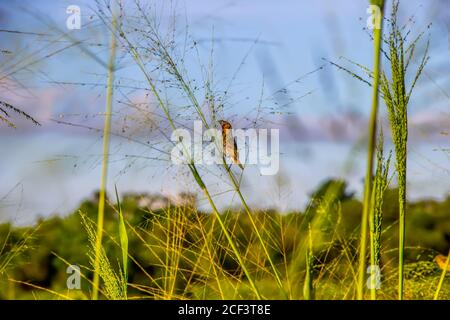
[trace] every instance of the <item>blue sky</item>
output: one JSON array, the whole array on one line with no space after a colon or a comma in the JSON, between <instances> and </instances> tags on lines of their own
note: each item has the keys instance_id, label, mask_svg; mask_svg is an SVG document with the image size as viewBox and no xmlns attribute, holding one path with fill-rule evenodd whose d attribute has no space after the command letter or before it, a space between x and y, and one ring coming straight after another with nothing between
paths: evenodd
<instances>
[{"instance_id":1,"label":"blue sky","mask_svg":"<svg viewBox=\"0 0 450 320\"><path fill-rule=\"evenodd\" d=\"M276 90L287 87L287 94L281 100L290 98L297 100L283 114L274 118L282 128L281 180L285 182L280 192L275 177L261 177L253 167L244 176L244 191L253 204L261 206L277 206L283 209L303 207L308 195L320 182L329 177L346 177L352 189L360 192L364 165L364 139L366 118L369 110L370 89L344 73L328 65L322 58L343 63L342 56L371 67L371 43L365 27L367 5L365 1L339 0L301 1L224 1L188 0L174 2L178 27L182 36L187 21L190 38L198 43L198 57L190 54L186 61L190 78L202 81L202 67L210 62L212 38L214 42L213 58L215 90L222 91L229 87L229 95L223 116L230 119L237 126L247 126L244 115L253 116L262 94L264 105L273 106L276 100L270 98ZM85 51L75 46L16 72L0 83L0 97L22 107L41 121L44 125L38 128L22 122L17 130L1 127L0 149L4 152L0 158L0 218L9 218L18 223L25 223L40 215L71 212L83 198L90 196L99 184L101 137L98 133L57 124L49 119L58 119L101 127L104 98L105 69L85 53L87 49L101 60L107 61L106 46L87 46L87 42L107 44L109 33L96 20L93 1L39 1L11 1L0 3L0 29L43 34L39 35L0 32L0 48L18 54L0 57L0 75L21 67L16 61L34 61L69 44L72 39L83 40ZM411 198L446 196L449 192L449 87L450 55L448 2L435 0L402 0L401 17L404 22L413 15L416 23L411 27L415 32L426 31L431 34L431 60L411 102L410 119L411 128L409 184ZM116 183L121 191L158 192L168 195L193 188L192 182L182 168L175 168L165 161L131 160L129 155L150 156L144 147L117 137L112 142L112 158L109 189ZM142 85L143 76L129 59L120 59L116 85ZM137 103L146 101L142 90L123 89L115 95L114 109L122 116L128 114L123 101L129 98ZM79 5L82 13L82 28L68 33L71 39L60 35L65 31L66 7L73 4ZM127 128L127 134L140 139L148 139L148 128ZM162 1L156 1L155 9L163 24L168 22L167 6L161 10ZM228 204L234 200L232 193L216 197L219 203ZM211 188L219 193L222 186L220 180L210 179ZM117 131L131 125L119 117L115 123ZM292 83L297 79L323 65L323 69ZM126 10L132 10L132 1L124 1ZM80 82L99 85L79 86ZM433 25L429 32L426 27L431 21ZM384 104L380 115L385 119Z\"/></svg>"}]
</instances>

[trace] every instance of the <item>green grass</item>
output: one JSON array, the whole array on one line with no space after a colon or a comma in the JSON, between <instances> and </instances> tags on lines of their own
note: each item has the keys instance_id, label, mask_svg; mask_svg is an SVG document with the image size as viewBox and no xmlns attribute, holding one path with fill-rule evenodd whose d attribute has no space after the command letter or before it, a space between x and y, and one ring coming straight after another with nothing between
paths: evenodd
<instances>
[{"instance_id":1,"label":"green grass","mask_svg":"<svg viewBox=\"0 0 450 320\"><path fill-rule=\"evenodd\" d=\"M379 6L381 15L381 23L380 28L375 28L373 31L374 45L374 55L372 95L372 99L371 108L368 131L368 142L367 161L364 190L364 202L361 220L360 250L358 275L357 298L360 300L364 298L364 292L366 269L367 230L369 214L372 208L371 204L372 186L372 181L375 151L377 130L379 95L380 63L382 36L383 24L384 0L371 0L370 4Z\"/></svg>"},{"instance_id":2,"label":"green grass","mask_svg":"<svg viewBox=\"0 0 450 320\"><path fill-rule=\"evenodd\" d=\"M303 296L305 300L313 300L314 298L313 272L312 271L314 267L313 260L313 249L311 229L310 224L308 227L308 234L309 246L307 251L306 252L306 260L305 277L303 289Z\"/></svg>"},{"instance_id":3,"label":"green grass","mask_svg":"<svg viewBox=\"0 0 450 320\"><path fill-rule=\"evenodd\" d=\"M117 208L119 217L119 227L118 225L119 232L120 246L122 254L122 271L124 282L123 280L124 286L123 291L126 295L127 290L128 272L128 244L129 244L127 232L121 204L116 185L115 190L117 204Z\"/></svg>"},{"instance_id":4,"label":"green grass","mask_svg":"<svg viewBox=\"0 0 450 320\"><path fill-rule=\"evenodd\" d=\"M206 197L228 242L248 279L249 283L257 298L260 299L261 297L253 279L236 247L231 235L227 229L205 183L202 178L196 165L192 159L188 159L188 168L198 186ZM128 38L126 32L120 28L120 36L126 41L130 53L134 60L145 77L152 92L158 102L158 106L162 109L167 120L173 130L177 129L175 122L169 110L168 104L163 100L159 93L151 76L145 66L142 56ZM156 38L156 49L161 51L162 59L163 63L167 64L170 69L180 83L182 88L187 94L196 110L198 111L199 105L187 84L169 54L166 48L163 44L163 40L159 40L158 32L154 31L154 35ZM143 13L143 18L147 21L148 27L153 31L152 23L148 21L147 16ZM203 114L200 111L199 115L204 123L208 127ZM142 10L139 6L138 8L142 13ZM184 145L185 151L188 147ZM183 153L188 155L188 152Z\"/></svg>"},{"instance_id":5,"label":"green grass","mask_svg":"<svg viewBox=\"0 0 450 320\"><path fill-rule=\"evenodd\" d=\"M398 201L399 205L398 219L399 223L398 270L398 299L403 299L404 293L404 272L406 203L408 119L408 107L412 93L429 59L428 53L429 41L427 43L422 57L418 63L410 84L407 89L408 76L407 72L411 67L416 54L416 48L423 35L423 32L413 39L408 41L411 31L399 25L397 21L399 1L395 0L392 5L388 34L382 38L387 48L382 51L387 61L388 68L381 70L379 76L377 70L372 71L360 64L347 60L361 69L369 78L373 80L373 84L368 80L345 67L332 62L331 64L348 73L358 80L370 85L374 91L373 108L377 103L376 96L380 93L386 106L391 128L391 135L395 150L396 170L399 189ZM372 189L373 161L375 154L376 136L376 110L372 109L369 128L368 166L366 174L363 212L361 224L359 267L357 293L358 299L364 299L364 277L366 256L367 222L371 211L376 210L371 203L373 195ZM383 49L376 44L374 48L377 52ZM371 293L372 299L375 294ZM375 80L379 77L379 81Z\"/></svg>"},{"instance_id":6,"label":"green grass","mask_svg":"<svg viewBox=\"0 0 450 320\"><path fill-rule=\"evenodd\" d=\"M95 248L94 268L93 291L92 297L95 301L98 297L99 284L101 269L103 226L107 183L107 179L109 160L109 156L110 136L111 126L112 106L115 65L116 53L116 37L117 21L115 16L113 13L112 20L112 26L110 44L110 51L108 69L107 89L106 98L106 107L103 132L102 166L101 169L101 178L99 196L99 201L97 223L97 230Z\"/></svg>"},{"instance_id":7,"label":"green grass","mask_svg":"<svg viewBox=\"0 0 450 320\"><path fill-rule=\"evenodd\" d=\"M262 247L244 210L226 210L220 217L232 237L242 261L239 261L225 236L216 216L210 212L199 211L195 206L171 206L155 211L138 206L138 198L124 196L119 203L107 205L105 213L104 236L100 258L100 277L99 298L110 299L257 299L241 264L245 265L263 299L284 299L284 294L278 287ZM362 203L353 198L345 199L339 193L338 182L325 187L324 193L318 193L307 212L281 214L274 211L253 211L253 219L270 250L272 260L280 272L280 277L290 299L354 299L357 279L359 213ZM17 256L8 269L9 278L15 280L16 297L25 298L34 294L35 298L84 299L90 297L95 254L97 202L87 202L78 209L82 214L75 213L64 218L56 217L41 222L40 232L29 240L27 255ZM396 211L391 209L397 201L397 191L386 189L383 203L383 231L381 236L380 261L382 284L377 293L377 299L395 299L397 295L397 230ZM420 247L425 238L414 247L407 247L408 258L405 262L405 276L407 280L404 289L406 299L433 299L442 274L433 259L437 251ZM442 216L434 222L438 225L446 219L449 202L435 203L426 202L409 205L408 223L414 227L411 231L419 241L418 236L427 230L427 222L420 227L417 220L426 212L432 217ZM67 290L65 283L67 278L66 267L71 264L78 264L82 271L82 291ZM124 274L124 245L120 230L120 210L123 215L128 241L127 263L128 282ZM450 283L446 276L441 288L440 299L447 299ZM15 228L11 232L10 244L25 231ZM55 273L48 279L47 267L53 264ZM448 229L442 228L441 235ZM437 242L432 246L441 246Z\"/></svg>"},{"instance_id":8,"label":"green grass","mask_svg":"<svg viewBox=\"0 0 450 320\"><path fill-rule=\"evenodd\" d=\"M382 243L381 239L382 233L383 207L384 195L389 185L389 171L391 155L386 160L384 157L383 147L384 141L383 135L381 129L379 140L378 138L377 157L377 163L373 185L372 192L370 216L369 222L370 228L370 263L372 267L375 266L381 270L381 257ZM372 281L370 293L372 300L376 300L376 286ZM375 281L375 276L371 278Z\"/></svg>"},{"instance_id":9,"label":"green grass","mask_svg":"<svg viewBox=\"0 0 450 320\"><path fill-rule=\"evenodd\" d=\"M209 116L199 101L197 85L191 80L175 44L158 29L158 25L137 1L136 10L140 26L147 31L138 34L137 28L130 28L112 13L110 20L103 11L98 14L111 33L104 126L100 189L98 203L88 203L80 208L80 215L52 221L47 234L41 235L39 250L31 267L20 260L31 239L25 237L5 249L10 240L8 231L4 247L0 252L0 276L16 268L24 278L8 281L8 296L14 296L15 284L32 288L32 293L22 293L22 297L70 299L89 297L92 289L92 299L288 299L365 299L367 247L370 247L370 265L379 267L383 277L381 290L370 289L370 299L448 298L449 284L446 280L446 269L440 273L431 259L438 249L428 250L419 245L407 247L406 225L408 220L407 182L408 111L412 92L428 60L428 45L413 75L409 90L407 72L413 63L417 45L422 35L408 42L408 34L397 22L398 2L394 0L387 35L383 37L383 29L374 29L374 43L373 70L357 64L368 75L369 81L336 64L341 69L372 86L372 97L368 131L367 163L362 203L347 194L344 181L329 181L314 193L306 210L283 215L272 210L257 210L250 208L240 186L242 176L238 176L225 164L215 168L229 185L243 208L219 210L208 182L212 172L188 159L187 169L200 194L208 204L211 212L203 212L195 206L167 206L158 210L140 207L132 200L120 197L115 188L116 203L107 203L107 183L116 53L118 42L126 55L140 70L169 130L183 128L178 118L182 111L190 115L189 120L200 119L206 128L213 128L222 109L213 103L208 106ZM76 295L64 288L64 275L57 273L50 288L27 280L37 278L39 265L63 267L78 262L83 270L82 278L89 284ZM379 94L387 107L395 153L395 166L398 184L397 192L388 189L391 178L389 172L391 156L385 157L383 132L378 127ZM68 235L82 248L82 257L73 251L62 257L69 246L61 247ZM203 83L208 101L221 101L216 95L211 77ZM175 106L168 96L172 93L186 105L182 108ZM421 207L412 217L420 221L427 210ZM371 4L379 5L383 12L385 1L371 0ZM5 112L4 108L14 109L0 101L0 111ZM381 65L381 53L385 56L385 69ZM441 249L443 243L434 243L433 247ZM10 123L0 114L0 121ZM80 222L86 232L79 232ZM395 218L390 210L396 206ZM59 236L49 236L55 232L62 232ZM155 76L155 65L161 74ZM396 197L395 203L387 200Z\"/></svg>"},{"instance_id":10,"label":"green grass","mask_svg":"<svg viewBox=\"0 0 450 320\"><path fill-rule=\"evenodd\" d=\"M404 295L404 263L406 202L407 193L406 189L407 183L407 152L408 130L408 107L412 92L428 60L428 42L423 55L423 56L413 77L413 82L408 90L406 74L412 58L413 58L416 45L421 35L411 42L411 44L405 49L405 40L406 36L397 22L397 16L399 1L394 1L392 7L392 12L390 20L390 30L388 39L387 40L389 53L390 75L384 72L382 73L381 82L381 90L387 109L391 127L392 138L395 149L396 166L399 189L399 238L398 299L402 300Z\"/></svg>"}]
</instances>

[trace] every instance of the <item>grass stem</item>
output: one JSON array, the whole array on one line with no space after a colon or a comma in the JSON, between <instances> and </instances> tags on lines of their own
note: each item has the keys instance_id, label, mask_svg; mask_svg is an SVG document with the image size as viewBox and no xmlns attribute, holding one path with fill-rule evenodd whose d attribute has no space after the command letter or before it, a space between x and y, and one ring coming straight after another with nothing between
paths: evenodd
<instances>
[{"instance_id":1,"label":"grass stem","mask_svg":"<svg viewBox=\"0 0 450 320\"><path fill-rule=\"evenodd\" d=\"M99 198L97 224L97 232L95 248L94 276L93 279L93 292L92 296L93 300L97 300L98 296L100 271L100 257L102 245L103 228L104 222L105 201L106 195L107 177L109 157L110 135L112 107L113 87L116 51L116 37L115 33L117 26L116 16L113 16L112 21L112 27L110 43L110 53L108 67L107 92L106 99L106 109L104 122L103 139L103 152Z\"/></svg>"},{"instance_id":2,"label":"grass stem","mask_svg":"<svg viewBox=\"0 0 450 320\"><path fill-rule=\"evenodd\" d=\"M363 211L361 221L360 249L359 258L358 278L357 289L357 299L361 301L364 297L364 289L366 266L367 234L367 230L371 201L371 193L374 161L376 141L378 107L379 103L379 92L380 66L381 44L383 18L384 0L378 1L371 0L371 4L379 5L381 15L380 20L380 28L374 28L374 56L372 98L372 103L369 124L369 136L367 156L367 163L365 181Z\"/></svg>"}]
</instances>

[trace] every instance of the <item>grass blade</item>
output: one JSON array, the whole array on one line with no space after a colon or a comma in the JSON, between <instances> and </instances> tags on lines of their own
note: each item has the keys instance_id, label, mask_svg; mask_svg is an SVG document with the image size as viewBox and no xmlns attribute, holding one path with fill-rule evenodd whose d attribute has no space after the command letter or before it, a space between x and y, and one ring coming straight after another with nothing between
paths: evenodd
<instances>
[{"instance_id":1,"label":"grass blade","mask_svg":"<svg viewBox=\"0 0 450 320\"><path fill-rule=\"evenodd\" d=\"M374 31L374 58L372 96L372 104L369 125L369 138L367 156L367 163L365 181L363 211L361 221L360 249L359 258L358 278L357 289L357 299L361 301L364 297L364 290L366 266L367 234L367 229L370 207L372 181L376 141L377 119L379 100L379 93L380 65L382 28L383 20L384 0L371 0L370 3L379 7L381 16L380 19L381 23L379 29L375 28Z\"/></svg>"},{"instance_id":2,"label":"grass blade","mask_svg":"<svg viewBox=\"0 0 450 320\"><path fill-rule=\"evenodd\" d=\"M118 209L119 219L119 232L120 244L122 255L123 274L124 282L124 292L126 293L127 282L128 278L128 237L123 216L122 208L121 205L120 200L118 195L117 186L115 186L115 191Z\"/></svg>"},{"instance_id":3,"label":"grass blade","mask_svg":"<svg viewBox=\"0 0 450 320\"><path fill-rule=\"evenodd\" d=\"M116 18L113 14L112 23L112 27L110 45L110 53L108 69L107 91L106 102L106 107L103 138L103 154L101 174L101 184L100 189L98 210L97 231L95 250L94 277L93 282L93 294L92 299L98 300L100 259L102 244L103 228L106 192L107 176L109 157L110 131L111 125L112 103L115 62L116 50L116 42L115 33L117 26Z\"/></svg>"}]
</instances>

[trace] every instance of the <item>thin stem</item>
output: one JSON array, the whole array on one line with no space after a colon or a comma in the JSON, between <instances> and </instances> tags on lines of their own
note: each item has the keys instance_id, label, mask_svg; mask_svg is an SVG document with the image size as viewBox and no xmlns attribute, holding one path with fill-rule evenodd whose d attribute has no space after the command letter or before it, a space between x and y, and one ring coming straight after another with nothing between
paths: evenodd
<instances>
[{"instance_id":1,"label":"thin stem","mask_svg":"<svg viewBox=\"0 0 450 320\"><path fill-rule=\"evenodd\" d=\"M376 241L375 234L375 207L374 209L375 203L375 195L376 193L375 189L375 185L372 191L372 203L370 211L370 262L371 266L378 266L376 262L375 241ZM371 283L370 294L370 299L372 300L376 300L376 289L374 283Z\"/></svg>"},{"instance_id":2,"label":"thin stem","mask_svg":"<svg viewBox=\"0 0 450 320\"><path fill-rule=\"evenodd\" d=\"M371 113L369 123L369 134L366 175L365 180L364 196L363 211L361 221L360 249L359 258L359 264L357 290L357 299L361 301L364 297L364 282L366 269L367 229L371 201L371 194L374 158L375 152L377 124L377 117L379 101L378 88L379 88L380 68L381 42L383 18L384 0L380 2L380 29L374 29L374 73L372 91L372 102Z\"/></svg>"},{"instance_id":3,"label":"thin stem","mask_svg":"<svg viewBox=\"0 0 450 320\"><path fill-rule=\"evenodd\" d=\"M107 90L105 119L104 123L103 144L103 154L101 174L101 181L99 199L98 210L97 231L95 249L94 273L93 284L93 293L92 298L96 301L98 298L100 265L100 258L102 243L104 216L108 167L109 157L110 134L112 107L113 87L116 51L116 40L115 33L117 26L116 18L113 14L112 23L112 27L110 45L110 54L108 68Z\"/></svg>"},{"instance_id":4,"label":"thin stem","mask_svg":"<svg viewBox=\"0 0 450 320\"><path fill-rule=\"evenodd\" d=\"M405 237L405 220L406 198L406 181L401 181L404 179L399 179L399 216L400 214L399 221L399 256L398 279L398 299L403 301L404 281L404 259ZM406 172L406 164L404 169Z\"/></svg>"}]
</instances>

